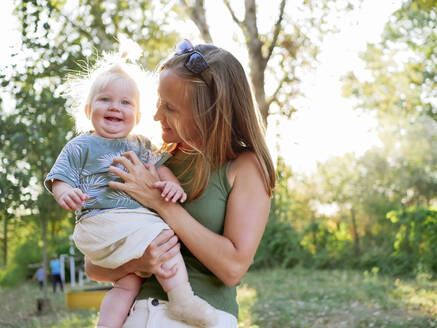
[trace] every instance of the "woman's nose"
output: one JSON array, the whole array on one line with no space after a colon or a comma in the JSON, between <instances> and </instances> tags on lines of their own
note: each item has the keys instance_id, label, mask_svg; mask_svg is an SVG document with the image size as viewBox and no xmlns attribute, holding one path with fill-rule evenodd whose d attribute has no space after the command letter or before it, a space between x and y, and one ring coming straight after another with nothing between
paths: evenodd
<instances>
[{"instance_id":1,"label":"woman's nose","mask_svg":"<svg viewBox=\"0 0 437 328\"><path fill-rule=\"evenodd\" d=\"M160 121L162 117L162 116L159 104L158 103L156 111L153 117L154 120L156 121Z\"/></svg>"}]
</instances>

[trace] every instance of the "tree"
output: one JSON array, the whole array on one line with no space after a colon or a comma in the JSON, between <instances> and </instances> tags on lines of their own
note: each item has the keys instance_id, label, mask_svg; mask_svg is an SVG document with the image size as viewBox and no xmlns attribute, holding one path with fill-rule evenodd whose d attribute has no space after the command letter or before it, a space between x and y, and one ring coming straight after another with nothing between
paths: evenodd
<instances>
[{"instance_id":1,"label":"tree","mask_svg":"<svg viewBox=\"0 0 437 328\"><path fill-rule=\"evenodd\" d=\"M437 179L435 175L435 168L437 164L437 110L435 100L437 96L437 82L436 75L437 67L436 54L437 36L435 32L435 21L437 13L437 3L431 0L408 0L395 12L386 26L380 42L368 45L367 49L361 56L366 65L368 77L363 77L351 72L344 79L343 91L345 95L356 99L356 108L375 113L379 123L378 130L383 148L371 150L385 161L384 169L385 176L377 175L369 180L377 184L379 188L370 188L390 205L384 208L404 212L412 206L431 206L437 196ZM394 236L396 227L385 227ZM415 227L413 223L402 226L407 230ZM371 207L366 207L366 212L371 211ZM404 242L409 246L407 237Z\"/></svg>"},{"instance_id":2,"label":"tree","mask_svg":"<svg viewBox=\"0 0 437 328\"><path fill-rule=\"evenodd\" d=\"M320 196L321 201L326 204L336 204L340 210L337 216L350 218L351 233L354 244L354 254L357 258L361 255L360 236L357 220L357 216L361 205L361 195L359 187L359 181L360 179L357 160L353 154L346 154L345 156L332 158L325 163L318 165L318 173L319 177L318 181L321 185L322 193Z\"/></svg>"},{"instance_id":3,"label":"tree","mask_svg":"<svg viewBox=\"0 0 437 328\"><path fill-rule=\"evenodd\" d=\"M391 193L399 198L403 206L422 205L429 206L436 196L437 180L433 173L437 164L437 108L434 100L437 96L437 65L436 56L437 36L435 32L435 18L437 14L437 5L435 1L423 0L409 0L397 11L386 25L381 41L376 44L370 44L362 55L371 78L360 78L351 73L346 76L343 88L345 95L357 99L356 108L375 112L379 123L378 129L380 138L383 144L383 151L390 164Z\"/></svg>"},{"instance_id":4,"label":"tree","mask_svg":"<svg viewBox=\"0 0 437 328\"><path fill-rule=\"evenodd\" d=\"M167 13L163 11L161 2L143 0L139 1L105 1L79 0L78 6L69 6L69 1L29 0L20 0L15 2L15 9L14 13L18 20L21 34L21 45L11 59L11 63L1 68L0 75L0 82L5 92L9 92L14 98L15 102L11 111L7 113L1 107L2 127L0 131L0 138L2 145L0 152L3 161L7 161L0 174L14 183L11 179L18 172L29 179L32 197L27 210L31 213L29 217L37 221L46 247L48 224L51 223L52 231L56 231L56 225L65 218L72 218L57 205L53 198L42 188L42 182L53 164L63 145L74 136L72 120L68 112L68 106L62 94L62 85L67 74L78 70L83 66L92 65L96 58L104 51L117 50L116 38L121 34L131 37L143 47L144 53L141 62L145 67L154 68L176 41L176 32L170 31L167 21ZM19 186L16 194L10 194L12 201L4 200L2 180L2 199L6 206L0 210L2 217L7 215L19 200L18 193L25 193L24 185ZM44 266L48 256L44 252Z\"/></svg>"},{"instance_id":5,"label":"tree","mask_svg":"<svg viewBox=\"0 0 437 328\"><path fill-rule=\"evenodd\" d=\"M384 146L384 152L387 159L391 164L390 180L392 181L391 189L393 193L397 195L404 206L430 206L437 196L437 178L434 172L437 165L437 122L427 115L423 115L410 119L395 117L386 117L380 128L380 138Z\"/></svg>"},{"instance_id":6,"label":"tree","mask_svg":"<svg viewBox=\"0 0 437 328\"><path fill-rule=\"evenodd\" d=\"M343 90L345 95L356 99L358 108L375 111L381 119L386 113L411 118L417 116L426 115L437 121L437 109L435 101L437 97L437 59L436 55L437 35L435 31L435 24L437 12L437 3L432 0L409 0L397 11L386 25L381 42L368 45L366 52L361 55L366 64L366 68L371 75L368 79L358 77L352 72L346 76Z\"/></svg>"},{"instance_id":7,"label":"tree","mask_svg":"<svg viewBox=\"0 0 437 328\"><path fill-rule=\"evenodd\" d=\"M2 223L3 236L2 241L3 265L8 265L8 247L9 227L11 222L15 219L17 219L17 210L24 211L25 207L28 203L29 197L29 192L27 189L29 182L29 177L21 170L17 169L16 163L8 157L6 151L5 153L2 148L0 162L0 206L2 209L0 212L0 216ZM0 130L5 130L6 119L0 122ZM4 146L5 139L0 141Z\"/></svg>"},{"instance_id":8,"label":"tree","mask_svg":"<svg viewBox=\"0 0 437 328\"><path fill-rule=\"evenodd\" d=\"M324 163L319 164L318 170L310 179L319 187L318 198L321 204L336 204L339 211L329 216L339 221L348 222L350 236L354 243L355 260L360 256L360 265L366 268L377 266L390 273L405 273L417 268L416 264L423 260L427 267L435 267L427 252L422 251L423 245L433 244L436 240L433 233L424 233L426 227L431 227L434 221L434 214L428 217L419 213L434 213L432 206L437 198L437 180L435 176L435 168L437 164L437 123L427 115L416 118L416 124L412 124L405 120L396 119L396 129L400 126L403 130L402 136L387 133L388 127L394 127L393 122L389 121L384 129L386 133L382 135L382 147L374 147L359 157L348 154L330 159ZM388 221L387 217L394 218L393 214L400 219Z\"/></svg>"},{"instance_id":9,"label":"tree","mask_svg":"<svg viewBox=\"0 0 437 328\"><path fill-rule=\"evenodd\" d=\"M291 5L287 6L287 0L281 0L278 6L276 19L270 31L261 34L258 27L260 16L256 0L245 0L244 18L239 18L239 15L228 0L222 0L236 25L241 30L248 53L250 70L249 74L251 83L254 90L254 95L265 125L267 126L267 118L272 113L284 115L289 118L296 109L293 105L293 97L298 94L299 72L313 64L318 52L318 44L322 36L330 30L327 20L328 12L339 10L343 12L352 9L351 1L304 1L291 9ZM180 0L181 5L198 28L205 42L213 42L207 19L207 11L204 0ZM269 81L269 85L275 85L270 92L266 93L266 81Z\"/></svg>"}]
</instances>

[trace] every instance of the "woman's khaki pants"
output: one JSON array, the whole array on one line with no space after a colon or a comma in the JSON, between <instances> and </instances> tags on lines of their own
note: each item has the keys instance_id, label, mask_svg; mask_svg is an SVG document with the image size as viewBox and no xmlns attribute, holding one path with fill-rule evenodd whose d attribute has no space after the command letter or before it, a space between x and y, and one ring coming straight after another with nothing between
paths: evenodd
<instances>
[{"instance_id":1,"label":"woman's khaki pants","mask_svg":"<svg viewBox=\"0 0 437 328\"><path fill-rule=\"evenodd\" d=\"M192 327L182 322L171 319L166 314L167 303L168 302L150 298L148 299L135 301L131 308L129 315L124 323L123 328L192 328ZM219 318L219 323L212 328L237 328L237 319L232 315L224 311L216 310Z\"/></svg>"}]
</instances>

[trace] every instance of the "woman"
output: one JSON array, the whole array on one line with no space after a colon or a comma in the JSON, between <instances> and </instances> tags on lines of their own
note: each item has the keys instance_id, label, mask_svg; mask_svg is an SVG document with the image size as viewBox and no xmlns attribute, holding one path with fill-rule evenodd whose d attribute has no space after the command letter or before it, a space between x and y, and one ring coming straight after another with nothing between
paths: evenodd
<instances>
[{"instance_id":1,"label":"woman","mask_svg":"<svg viewBox=\"0 0 437 328\"><path fill-rule=\"evenodd\" d=\"M247 78L241 65L235 57L228 52L212 45L199 45L194 48L187 39L176 47L177 53L160 67L157 111L154 118L162 124L163 149L174 155L166 164L180 180L189 195L189 200L183 205L163 200L156 188L159 184L155 168L151 166L145 167L132 152L127 153L114 161L127 167L128 173L113 166L109 170L123 179L125 183L111 182L110 186L125 191L146 207L154 209L176 233L165 231L150 245L142 257L114 270L100 268L87 261L86 272L93 280L114 281L129 272L148 272L168 278L175 273L173 268L163 268L160 264L173 257L179 248L177 237L183 242L182 251L194 293L218 309L220 321L215 327L237 327L238 307L236 300L236 285L248 270L265 229L270 206L270 198L275 182L274 168L264 139L258 114L255 109ZM124 327L152 327L154 323L162 327L187 327L177 322L170 322L164 314L166 295L153 277L145 281Z\"/></svg>"}]
</instances>

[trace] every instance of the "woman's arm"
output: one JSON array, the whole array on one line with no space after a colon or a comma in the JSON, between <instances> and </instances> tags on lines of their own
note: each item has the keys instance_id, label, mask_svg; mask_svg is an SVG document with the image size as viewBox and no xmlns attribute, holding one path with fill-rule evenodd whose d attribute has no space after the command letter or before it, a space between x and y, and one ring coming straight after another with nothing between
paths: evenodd
<instances>
[{"instance_id":1,"label":"woman's arm","mask_svg":"<svg viewBox=\"0 0 437 328\"><path fill-rule=\"evenodd\" d=\"M197 258L221 280L227 285L234 285L239 282L246 272L255 254L265 228L270 207L270 200L265 187L259 164L254 154L249 151L238 156L231 165L229 172L229 178L232 188L227 205L224 231L223 235L216 234L199 223L186 211L178 204L168 203L157 197L156 193L151 192L148 186L153 179L153 167L152 174L146 170L139 172L136 156L131 153L118 160L128 169L129 174L111 166L110 171L125 179L125 183L111 183L111 186L125 191L145 206L154 208L173 230L193 254ZM135 181L148 181L146 185L137 183ZM141 173L138 175L130 174L132 172Z\"/></svg>"},{"instance_id":2,"label":"woman's arm","mask_svg":"<svg viewBox=\"0 0 437 328\"><path fill-rule=\"evenodd\" d=\"M114 269L109 269L98 266L92 263L88 257L85 257L85 271L87 275L91 280L105 282L114 282L125 276L131 272L127 269L127 265L124 265L118 268Z\"/></svg>"}]
</instances>

